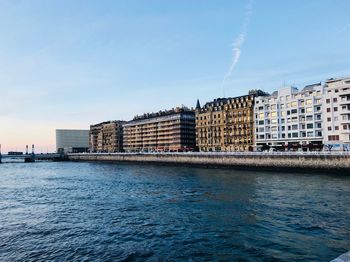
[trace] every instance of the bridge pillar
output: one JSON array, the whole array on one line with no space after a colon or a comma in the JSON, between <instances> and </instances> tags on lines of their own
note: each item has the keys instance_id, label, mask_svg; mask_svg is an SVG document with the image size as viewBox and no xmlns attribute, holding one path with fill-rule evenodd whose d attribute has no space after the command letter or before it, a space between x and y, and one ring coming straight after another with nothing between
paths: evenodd
<instances>
[{"instance_id":1,"label":"bridge pillar","mask_svg":"<svg viewBox=\"0 0 350 262\"><path fill-rule=\"evenodd\" d=\"M25 158L25 163L31 163L35 162L35 158L34 147L34 143L32 146L32 153L26 157Z\"/></svg>"},{"instance_id":2,"label":"bridge pillar","mask_svg":"<svg viewBox=\"0 0 350 262\"><path fill-rule=\"evenodd\" d=\"M25 163L31 163L35 162L35 158L34 155L30 155L27 157L25 157L24 161L25 159Z\"/></svg>"}]
</instances>

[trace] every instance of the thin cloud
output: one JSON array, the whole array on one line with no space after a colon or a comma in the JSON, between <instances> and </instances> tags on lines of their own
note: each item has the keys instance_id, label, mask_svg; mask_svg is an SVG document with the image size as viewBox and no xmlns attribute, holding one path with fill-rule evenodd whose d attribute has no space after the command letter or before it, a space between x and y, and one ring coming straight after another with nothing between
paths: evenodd
<instances>
[{"instance_id":1,"label":"thin cloud","mask_svg":"<svg viewBox=\"0 0 350 262\"><path fill-rule=\"evenodd\" d=\"M232 57L232 61L228 71L224 77L222 83L222 87L224 91L224 86L226 81L232 74L236 66L239 61L241 54L241 49L245 41L246 35L247 35L247 31L251 18L253 11L254 5L254 1L250 0L248 4L246 5L245 9L245 13L243 25L241 31L241 32L237 38L236 38L232 44L232 53L233 53Z\"/></svg>"}]
</instances>

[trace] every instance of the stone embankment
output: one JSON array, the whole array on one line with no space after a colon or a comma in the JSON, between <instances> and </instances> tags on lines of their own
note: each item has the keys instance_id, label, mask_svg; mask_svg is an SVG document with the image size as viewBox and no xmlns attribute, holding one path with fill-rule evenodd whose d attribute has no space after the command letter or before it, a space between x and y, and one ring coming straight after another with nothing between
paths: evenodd
<instances>
[{"instance_id":1,"label":"stone embankment","mask_svg":"<svg viewBox=\"0 0 350 262\"><path fill-rule=\"evenodd\" d=\"M216 153L211 153L114 153L110 154L106 153L76 154L68 154L67 157L69 161L98 161L121 162L152 163L212 167L224 167L248 169L280 170L293 171L306 171L304 170L316 171L335 172L345 174L350 174L350 152L319 152L315 153L311 152L287 152L279 153L273 152L269 153L253 152L231 153Z\"/></svg>"}]
</instances>

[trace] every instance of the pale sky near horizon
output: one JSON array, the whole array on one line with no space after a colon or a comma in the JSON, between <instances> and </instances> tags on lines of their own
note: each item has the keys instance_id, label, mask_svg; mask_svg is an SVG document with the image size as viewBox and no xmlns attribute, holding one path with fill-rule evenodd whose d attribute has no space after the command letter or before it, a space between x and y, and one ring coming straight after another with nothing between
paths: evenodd
<instances>
[{"instance_id":1,"label":"pale sky near horizon","mask_svg":"<svg viewBox=\"0 0 350 262\"><path fill-rule=\"evenodd\" d=\"M26 144L36 144L38 152L55 149L55 128L73 129L77 128L88 129L90 124L116 119L130 120L134 115L168 109L179 105L194 106L197 98L203 103L218 97L245 95L249 89L258 88L271 92L284 85L293 85L300 87L330 78L350 75L350 1L346 0L270 0L240 1L222 0L213 1L205 0L130 0L126 1L110 0L0 0L0 140L3 150L24 150ZM223 91L222 81L226 77ZM229 74L234 59L235 64Z\"/></svg>"}]
</instances>

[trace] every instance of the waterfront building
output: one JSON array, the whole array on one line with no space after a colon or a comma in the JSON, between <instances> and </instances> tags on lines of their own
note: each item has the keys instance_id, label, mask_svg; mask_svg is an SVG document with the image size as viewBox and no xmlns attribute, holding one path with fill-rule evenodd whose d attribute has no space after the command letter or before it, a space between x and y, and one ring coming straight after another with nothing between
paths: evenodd
<instances>
[{"instance_id":1,"label":"waterfront building","mask_svg":"<svg viewBox=\"0 0 350 262\"><path fill-rule=\"evenodd\" d=\"M257 150L271 147L277 150L295 150L299 149L308 150L322 149L323 135L322 103L323 89L322 83L318 83L304 87L301 91L294 87L286 87L272 93L272 96L261 96L255 98L254 114L255 124L255 146Z\"/></svg>"},{"instance_id":2,"label":"waterfront building","mask_svg":"<svg viewBox=\"0 0 350 262\"><path fill-rule=\"evenodd\" d=\"M89 130L83 130L63 129L56 129L56 151L59 153L75 153L88 152L89 146Z\"/></svg>"},{"instance_id":3,"label":"waterfront building","mask_svg":"<svg viewBox=\"0 0 350 262\"><path fill-rule=\"evenodd\" d=\"M349 151L350 147L350 77L344 77L346 78L330 79L325 82L324 109L323 107L324 123L324 142L326 149L331 150L342 150Z\"/></svg>"},{"instance_id":4,"label":"waterfront building","mask_svg":"<svg viewBox=\"0 0 350 262\"><path fill-rule=\"evenodd\" d=\"M108 121L93 125L90 126L89 140L89 144L90 152L103 152L107 153L122 152L123 150L123 134L122 125L126 122L122 121Z\"/></svg>"},{"instance_id":5,"label":"waterfront building","mask_svg":"<svg viewBox=\"0 0 350 262\"><path fill-rule=\"evenodd\" d=\"M135 116L133 120L123 125L124 133L123 137L124 149L126 152L155 151L161 152L168 151L193 151L195 147L195 114L194 110L183 107L179 107L174 109L166 111L160 111L157 113L145 114L141 116Z\"/></svg>"},{"instance_id":6,"label":"waterfront building","mask_svg":"<svg viewBox=\"0 0 350 262\"><path fill-rule=\"evenodd\" d=\"M214 101L206 103L202 108L197 101L196 112L196 142L200 151L253 151L254 137L253 133L254 125L254 97L258 95L267 95L260 90L251 90L248 95L230 98L222 98L214 99Z\"/></svg>"}]
</instances>

